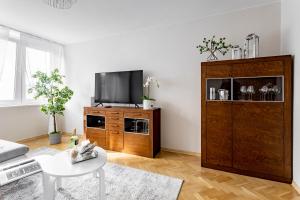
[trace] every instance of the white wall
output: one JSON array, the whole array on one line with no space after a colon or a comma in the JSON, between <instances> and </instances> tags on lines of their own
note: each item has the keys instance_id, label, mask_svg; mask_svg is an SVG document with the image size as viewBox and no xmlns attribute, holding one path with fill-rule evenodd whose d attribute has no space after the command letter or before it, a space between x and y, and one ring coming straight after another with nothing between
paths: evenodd
<instances>
[{"instance_id":1,"label":"white wall","mask_svg":"<svg viewBox=\"0 0 300 200\"><path fill-rule=\"evenodd\" d=\"M300 183L300 159L299 155L300 151L300 117L300 90L299 92L300 84L300 79L298 78L300 75L300 37L299 39L300 33L300 28L299 24L300 14L299 10L300 6L300 0L282 0L282 37L282 52L285 54L290 54L294 55L294 101L293 120L294 118L293 127L293 172L294 180L299 187Z\"/></svg>"},{"instance_id":2,"label":"white wall","mask_svg":"<svg viewBox=\"0 0 300 200\"><path fill-rule=\"evenodd\" d=\"M237 12L206 18L201 20L153 29L146 29L99 40L66 46L66 56L67 64L66 75L69 86L74 90L75 94L65 114L65 130L70 131L75 128L82 133L83 119L83 107L90 104L90 96L93 96L94 82L94 72L142 69L147 74L155 76L161 83L161 87L153 92L153 96L162 108L162 147L193 152L200 152L200 64L208 55L201 56L195 47L206 37L214 35L219 36L225 36L234 44L242 44L246 35L253 32L257 33L261 38L261 48L262 56L278 55L280 51L280 4L276 3L271 5L243 10Z\"/></svg>"},{"instance_id":3,"label":"white wall","mask_svg":"<svg viewBox=\"0 0 300 200\"><path fill-rule=\"evenodd\" d=\"M37 136L43 134L47 134L48 130L48 121L44 114L40 112L38 106L18 106L14 107L0 107L0 139L3 139L12 141L16 141Z\"/></svg>"}]
</instances>

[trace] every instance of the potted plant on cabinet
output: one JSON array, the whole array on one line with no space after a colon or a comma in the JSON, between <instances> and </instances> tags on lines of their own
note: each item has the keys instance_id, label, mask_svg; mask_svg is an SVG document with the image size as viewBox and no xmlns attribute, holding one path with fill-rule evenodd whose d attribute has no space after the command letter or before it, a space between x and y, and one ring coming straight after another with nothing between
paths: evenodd
<instances>
[{"instance_id":1,"label":"potted plant on cabinet","mask_svg":"<svg viewBox=\"0 0 300 200\"><path fill-rule=\"evenodd\" d=\"M157 80L153 77L147 77L145 84L144 82L145 93L146 93L143 97L143 109L148 110L148 109L152 109L153 108L155 99L151 98L150 95L150 88L154 85L152 84L156 84L157 88L159 88L159 84Z\"/></svg>"},{"instance_id":2,"label":"potted plant on cabinet","mask_svg":"<svg viewBox=\"0 0 300 200\"><path fill-rule=\"evenodd\" d=\"M50 144L57 144L61 142L61 132L57 130L57 126L56 119L57 115L63 115L63 111L65 110L65 105L71 98L73 94L73 91L63 84L63 76L60 74L58 69L54 69L48 76L46 73L39 71L34 74L33 77L36 81L34 86L27 91L30 93L34 93L34 99L42 99L46 101L46 104L41 105L40 110L47 115L51 116L53 120L53 125L54 131L49 133L49 140Z\"/></svg>"}]
</instances>

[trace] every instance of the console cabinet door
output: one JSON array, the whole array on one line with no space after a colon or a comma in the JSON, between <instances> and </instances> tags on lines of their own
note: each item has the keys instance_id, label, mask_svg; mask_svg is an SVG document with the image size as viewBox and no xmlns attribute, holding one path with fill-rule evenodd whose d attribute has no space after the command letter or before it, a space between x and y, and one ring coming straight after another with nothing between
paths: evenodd
<instances>
[{"instance_id":1,"label":"console cabinet door","mask_svg":"<svg viewBox=\"0 0 300 200\"><path fill-rule=\"evenodd\" d=\"M206 146L207 144L206 153L206 163L216 165L228 167L232 167L232 121L231 112L232 106L231 108L232 102L207 102L206 113L207 122L206 129Z\"/></svg>"},{"instance_id":2,"label":"console cabinet door","mask_svg":"<svg viewBox=\"0 0 300 200\"><path fill-rule=\"evenodd\" d=\"M233 149L233 167L237 169L278 176L284 176L284 143L283 132L284 128L283 109L283 103L274 103L250 102L246 103L236 102L233 105Z\"/></svg>"}]
</instances>

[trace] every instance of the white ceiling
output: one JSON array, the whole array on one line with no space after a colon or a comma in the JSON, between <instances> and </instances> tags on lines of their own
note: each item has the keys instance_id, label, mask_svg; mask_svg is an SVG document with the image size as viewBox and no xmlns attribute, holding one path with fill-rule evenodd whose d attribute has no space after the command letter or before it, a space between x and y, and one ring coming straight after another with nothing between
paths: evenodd
<instances>
[{"instance_id":1,"label":"white ceiling","mask_svg":"<svg viewBox=\"0 0 300 200\"><path fill-rule=\"evenodd\" d=\"M41 36L65 44L76 43L95 39L134 30L169 24L180 23L203 18L209 16L231 11L280 1L278 0L80 0L69 10L59 10L51 8L42 2L44 0L0 0L0 24L9 26L19 30Z\"/></svg>"}]
</instances>

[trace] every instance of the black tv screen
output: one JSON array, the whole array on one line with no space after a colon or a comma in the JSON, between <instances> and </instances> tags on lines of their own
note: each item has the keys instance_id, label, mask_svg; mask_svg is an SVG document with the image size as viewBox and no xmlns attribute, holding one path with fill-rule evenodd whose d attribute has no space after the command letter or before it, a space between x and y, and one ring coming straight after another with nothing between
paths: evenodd
<instances>
[{"instance_id":1,"label":"black tv screen","mask_svg":"<svg viewBox=\"0 0 300 200\"><path fill-rule=\"evenodd\" d=\"M138 70L136 71L127 71L113 72L95 73L95 103L113 103L136 104L142 104L143 88L143 70Z\"/></svg>"}]
</instances>

